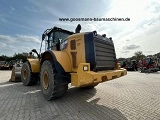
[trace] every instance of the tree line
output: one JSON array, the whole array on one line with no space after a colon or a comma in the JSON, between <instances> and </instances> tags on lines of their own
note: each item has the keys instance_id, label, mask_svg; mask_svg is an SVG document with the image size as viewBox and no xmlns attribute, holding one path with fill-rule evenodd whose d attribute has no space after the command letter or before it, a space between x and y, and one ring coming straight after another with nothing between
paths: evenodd
<instances>
[{"instance_id":1,"label":"tree line","mask_svg":"<svg viewBox=\"0 0 160 120\"><path fill-rule=\"evenodd\" d=\"M151 57L155 56L160 59L160 52L156 54L152 55L147 55L147 56L142 53L144 52L140 51L136 51L138 52L135 52L133 56L127 59L135 60L141 60L146 57ZM121 61L126 59L127 58L119 58L118 61Z\"/></svg>"},{"instance_id":2,"label":"tree line","mask_svg":"<svg viewBox=\"0 0 160 120\"><path fill-rule=\"evenodd\" d=\"M5 55L1 55L0 57L0 61L4 61L9 62L13 60L20 60L21 58L22 62L25 62L27 59L28 53L20 53L16 54L16 52L14 55L10 57Z\"/></svg>"}]
</instances>

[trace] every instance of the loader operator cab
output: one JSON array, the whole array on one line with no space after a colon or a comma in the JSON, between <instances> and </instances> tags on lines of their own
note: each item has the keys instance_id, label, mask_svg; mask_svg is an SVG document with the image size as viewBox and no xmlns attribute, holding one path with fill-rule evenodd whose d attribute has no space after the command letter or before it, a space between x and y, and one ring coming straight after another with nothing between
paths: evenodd
<instances>
[{"instance_id":1,"label":"loader operator cab","mask_svg":"<svg viewBox=\"0 0 160 120\"><path fill-rule=\"evenodd\" d=\"M42 34L42 41L45 40L45 50L55 50L60 51L61 49L62 46L62 50L64 45L67 41L67 40L66 38L71 35L75 33L74 32L68 31L61 28L56 27L52 27L54 28L48 29Z\"/></svg>"},{"instance_id":2,"label":"loader operator cab","mask_svg":"<svg viewBox=\"0 0 160 120\"><path fill-rule=\"evenodd\" d=\"M67 40L66 38L71 35L75 33L67 30L61 29L63 28L53 27L53 28L45 30L43 34L42 35L42 40L40 48L40 52L38 53L36 49L34 49L28 54L36 53L38 58L41 58L42 54L41 52L42 46L43 41L45 41L45 51L48 50L54 50L61 51L59 50L64 49L64 42L65 44ZM27 58L32 58L34 57L30 57L30 56Z\"/></svg>"}]
</instances>

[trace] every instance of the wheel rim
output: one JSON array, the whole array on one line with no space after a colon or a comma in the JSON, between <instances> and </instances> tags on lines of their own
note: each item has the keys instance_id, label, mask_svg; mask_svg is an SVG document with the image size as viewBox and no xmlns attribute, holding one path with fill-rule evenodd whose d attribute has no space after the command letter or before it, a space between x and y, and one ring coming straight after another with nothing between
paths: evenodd
<instances>
[{"instance_id":1,"label":"wheel rim","mask_svg":"<svg viewBox=\"0 0 160 120\"><path fill-rule=\"evenodd\" d=\"M27 71L28 70L24 69L23 74L23 79L26 80L27 78Z\"/></svg>"},{"instance_id":2,"label":"wheel rim","mask_svg":"<svg viewBox=\"0 0 160 120\"><path fill-rule=\"evenodd\" d=\"M43 82L43 86L45 90L48 89L49 85L49 76L47 71L44 72Z\"/></svg>"}]
</instances>

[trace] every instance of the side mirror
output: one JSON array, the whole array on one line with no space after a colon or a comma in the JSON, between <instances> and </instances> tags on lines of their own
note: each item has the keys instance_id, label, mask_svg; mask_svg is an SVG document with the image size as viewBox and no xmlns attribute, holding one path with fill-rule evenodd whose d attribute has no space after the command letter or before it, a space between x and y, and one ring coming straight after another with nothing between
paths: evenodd
<instances>
[{"instance_id":1,"label":"side mirror","mask_svg":"<svg viewBox=\"0 0 160 120\"><path fill-rule=\"evenodd\" d=\"M36 49L32 49L32 52L37 53Z\"/></svg>"},{"instance_id":2,"label":"side mirror","mask_svg":"<svg viewBox=\"0 0 160 120\"><path fill-rule=\"evenodd\" d=\"M32 52L36 53L38 57L39 59L40 57L40 56L37 51L36 49L32 49Z\"/></svg>"}]
</instances>

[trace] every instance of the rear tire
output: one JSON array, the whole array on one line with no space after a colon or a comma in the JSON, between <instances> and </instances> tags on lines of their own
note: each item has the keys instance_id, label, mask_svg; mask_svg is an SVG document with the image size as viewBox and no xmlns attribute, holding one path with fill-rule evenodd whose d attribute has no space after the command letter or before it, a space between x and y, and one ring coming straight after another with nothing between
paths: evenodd
<instances>
[{"instance_id":1,"label":"rear tire","mask_svg":"<svg viewBox=\"0 0 160 120\"><path fill-rule=\"evenodd\" d=\"M21 71L21 80L23 83L23 85L28 86L35 85L38 81L38 74L36 74L31 72L31 68L29 62L27 62L23 64Z\"/></svg>"},{"instance_id":2,"label":"rear tire","mask_svg":"<svg viewBox=\"0 0 160 120\"><path fill-rule=\"evenodd\" d=\"M55 74L57 73L54 66L54 61L51 61L47 60L45 61L44 61L41 68L40 77L41 88L45 99L48 100L50 100L58 98L64 95L66 92L68 88L68 84L64 85L57 86L55 83Z\"/></svg>"}]
</instances>

